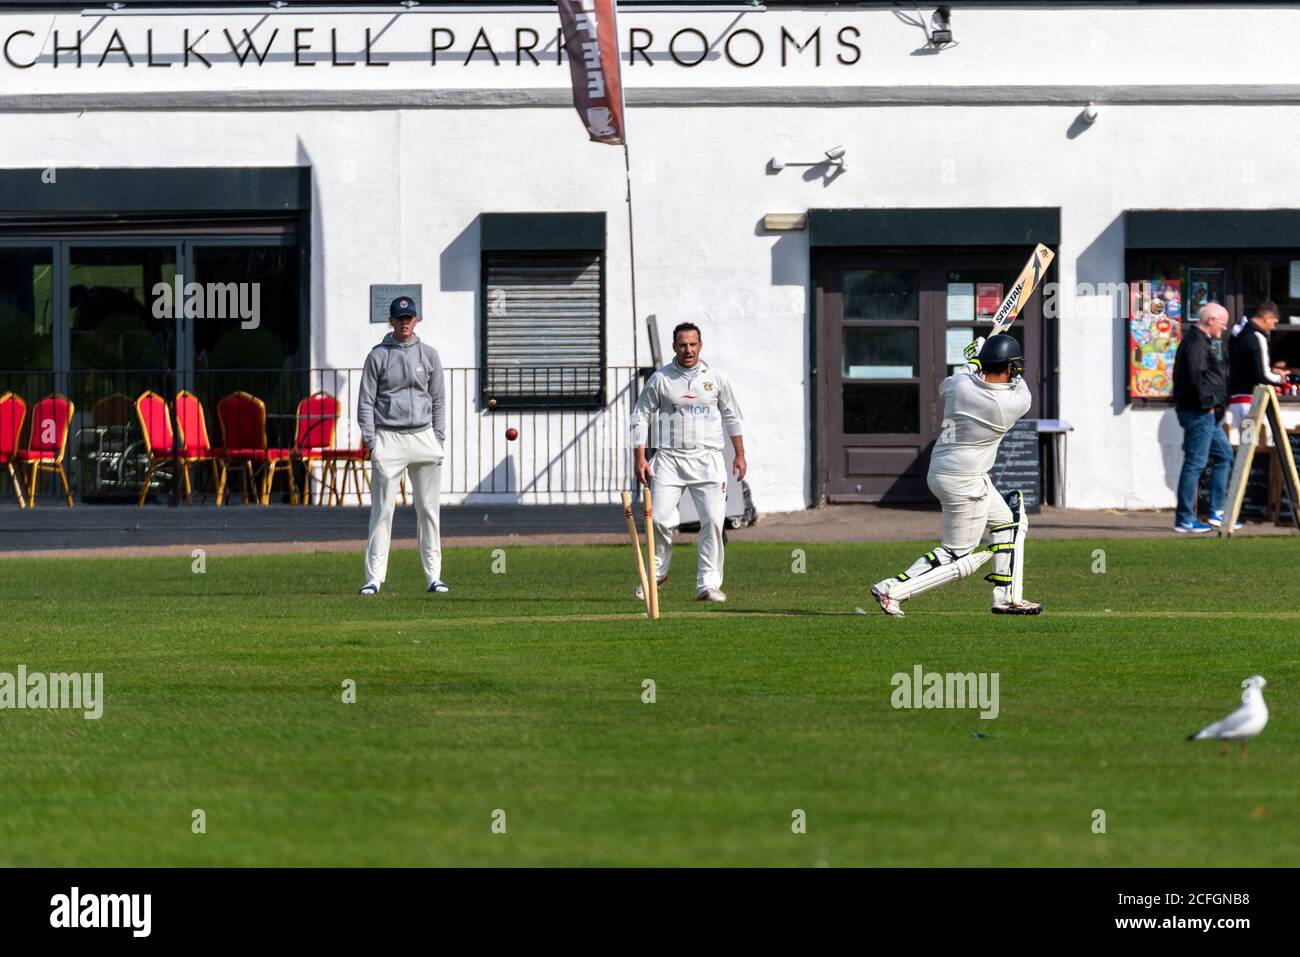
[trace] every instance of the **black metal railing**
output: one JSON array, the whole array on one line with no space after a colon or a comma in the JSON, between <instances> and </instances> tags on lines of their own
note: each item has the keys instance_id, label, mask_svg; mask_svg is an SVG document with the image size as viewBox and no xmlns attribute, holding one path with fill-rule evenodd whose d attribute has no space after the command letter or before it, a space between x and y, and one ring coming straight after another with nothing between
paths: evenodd
<instances>
[{"instance_id":1,"label":"black metal railing","mask_svg":"<svg viewBox=\"0 0 1300 957\"><path fill-rule=\"evenodd\" d=\"M612 501L633 482L629 432L640 380L636 369L624 367L486 369L444 368L448 436L443 471L443 494L453 497L504 496L523 503ZM76 497L85 502L133 500L139 496L150 465L145 442L134 401L145 391L157 392L171 405L182 388L194 394L203 407L210 444L219 448L225 444L217 404L223 397L242 391L260 399L266 410L267 446L295 448L298 402L316 392L327 392L339 402L334 448L355 450L363 443L355 412L362 371L357 368L292 368L199 370L117 369L72 370L64 373L0 370L0 394L11 390L23 398L29 410L20 445L27 445L32 408L46 395L60 392L75 403L64 460ZM178 469L165 464L150 478L147 498L164 499L178 494ZM209 469L191 469L194 501L213 492ZM298 464L298 486L309 475L318 491L323 468L319 463ZM57 480L43 474L38 481L38 501L49 501ZM5 474L0 496L14 499ZM365 500L349 490L348 504ZM276 500L284 497L277 483Z\"/></svg>"}]
</instances>

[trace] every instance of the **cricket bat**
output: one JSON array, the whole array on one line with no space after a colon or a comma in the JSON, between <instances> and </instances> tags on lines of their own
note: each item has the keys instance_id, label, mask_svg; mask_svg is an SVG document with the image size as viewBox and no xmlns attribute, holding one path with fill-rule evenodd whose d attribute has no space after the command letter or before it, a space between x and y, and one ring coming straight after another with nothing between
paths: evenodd
<instances>
[{"instance_id":1,"label":"cricket bat","mask_svg":"<svg viewBox=\"0 0 1300 957\"><path fill-rule=\"evenodd\" d=\"M992 318L992 335L1002 334L1010 327L1038 285L1054 257L1054 253L1046 246L1040 243L1035 248L1029 260L1005 296Z\"/></svg>"}]
</instances>

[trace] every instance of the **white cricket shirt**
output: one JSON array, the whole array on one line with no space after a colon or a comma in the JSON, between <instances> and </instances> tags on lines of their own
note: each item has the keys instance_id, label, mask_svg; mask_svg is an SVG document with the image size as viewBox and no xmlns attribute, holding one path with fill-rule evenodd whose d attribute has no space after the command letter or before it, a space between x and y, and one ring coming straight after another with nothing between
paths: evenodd
<instances>
[{"instance_id":1,"label":"white cricket shirt","mask_svg":"<svg viewBox=\"0 0 1300 957\"><path fill-rule=\"evenodd\" d=\"M1009 383L988 383L968 369L961 369L940 383L939 394L944 400L944 414L939 437L932 452L930 472L965 475L984 475L993 466L1002 437L1030 408L1032 399L1029 389L1021 377Z\"/></svg>"},{"instance_id":2,"label":"white cricket shirt","mask_svg":"<svg viewBox=\"0 0 1300 957\"><path fill-rule=\"evenodd\" d=\"M651 374L640 395L632 417L632 440L634 446L641 445L685 455L699 455L723 451L725 438L742 435L742 418L728 379L717 369L700 360L690 369L683 368L675 360Z\"/></svg>"}]
</instances>

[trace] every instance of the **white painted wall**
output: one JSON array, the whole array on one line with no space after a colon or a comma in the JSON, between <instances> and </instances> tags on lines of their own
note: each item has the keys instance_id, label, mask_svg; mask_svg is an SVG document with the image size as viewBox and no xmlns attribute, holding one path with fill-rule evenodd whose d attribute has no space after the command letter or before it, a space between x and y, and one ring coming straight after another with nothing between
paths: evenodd
<instances>
[{"instance_id":1,"label":"white painted wall","mask_svg":"<svg viewBox=\"0 0 1300 957\"><path fill-rule=\"evenodd\" d=\"M1300 140L1300 107L1244 102L1177 105L1101 104L1097 125L1080 131L1075 123L1083 102L1039 105L633 106L630 112L640 314L657 313L663 331L685 318L704 326L705 357L725 368L736 382L746 419L753 494L759 511L795 509L810 503L808 234L765 234L757 227L763 214L826 207L1058 206L1062 209L1061 283L1124 281L1121 215L1128 208L1267 208L1300 206L1292 146ZM567 67L427 66L428 17L408 16L384 36L385 50L414 57L386 69L268 66L255 71L220 63L212 69L0 67L0 167L309 165L314 169L313 362L356 367L382 330L366 322L370 282L419 282L425 287L425 337L437 344L448 367L476 364L479 241L474 218L485 211L605 210L608 215L608 364L633 362L622 151L588 143L572 109L550 106L338 110L128 109L13 111L5 104L21 94L257 89L564 88ZM765 64L744 71L714 60L690 71L665 62L626 71L629 88L878 85L934 86L937 102L949 84L1113 84L1296 83L1300 71L1284 46L1300 25L1297 8L967 10L953 14L959 46L937 55L914 55L922 36L886 10L728 15L624 14L623 31L644 21L661 36L682 25L699 24L712 36L746 25L769 37ZM1062 324L1061 415L1077 429L1069 438L1069 502L1078 508L1171 506L1181 439L1172 412L1124 406L1118 322L1077 316L1067 296ZM782 70L774 53L782 24L797 34L857 25L865 55L855 67L830 65L837 48L828 42L820 71L803 60ZM238 29L252 17L123 17L95 26L86 56L119 24L133 49L146 25L170 36L184 25ZM829 183L794 168L773 176L765 167L771 155L810 160L837 143L847 147L848 172ZM481 21L508 39L517 24L551 30L549 15L445 17L467 41ZM84 18L27 13L0 15L0 42L15 29L75 31ZM327 36L330 23L357 35L377 17L305 17ZM1187 54L1212 44L1222 58L1208 65ZM295 17L270 17L267 24L291 30Z\"/></svg>"}]
</instances>

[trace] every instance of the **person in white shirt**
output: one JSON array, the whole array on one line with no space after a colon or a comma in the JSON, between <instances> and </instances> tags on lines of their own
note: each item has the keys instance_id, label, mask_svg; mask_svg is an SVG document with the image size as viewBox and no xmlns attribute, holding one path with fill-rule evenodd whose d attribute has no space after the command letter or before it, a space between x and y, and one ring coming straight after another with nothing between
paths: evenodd
<instances>
[{"instance_id":1,"label":"person in white shirt","mask_svg":"<svg viewBox=\"0 0 1300 957\"><path fill-rule=\"evenodd\" d=\"M1001 334L978 339L965 349L968 363L941 383L939 392L945 403L943 425L931 457L927 484L943 506L942 542L900 574L877 583L871 590L885 613L902 618L901 602L931 589L971 574L992 557L994 572L985 578L993 584L992 612L996 614L1040 614L1041 605L1023 600L1023 548L1027 525L1020 491L1010 493L1015 512L993 485L987 471L993 466L1002 437L1031 407L1031 394L1023 379L1024 366L1020 343L1010 335ZM974 552L988 529L990 549Z\"/></svg>"},{"instance_id":2,"label":"person in white shirt","mask_svg":"<svg viewBox=\"0 0 1300 957\"><path fill-rule=\"evenodd\" d=\"M635 447L637 479L651 490L657 568L652 570L661 585L667 580L672 556L672 539L679 520L678 508L682 494L689 488L700 520L696 600L719 602L727 600L722 590L724 558L722 535L728 476L723 454L725 439L731 440L735 453L733 466L737 482L747 474L741 415L728 378L700 358L701 336L697 325L682 322L673 331L674 360L651 375L639 397L632 420L632 440ZM655 448L652 465L646 454L647 446Z\"/></svg>"}]
</instances>

